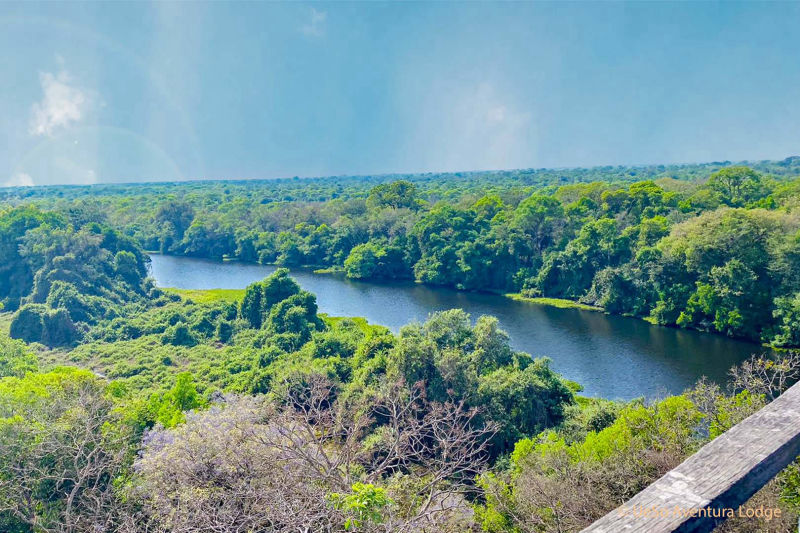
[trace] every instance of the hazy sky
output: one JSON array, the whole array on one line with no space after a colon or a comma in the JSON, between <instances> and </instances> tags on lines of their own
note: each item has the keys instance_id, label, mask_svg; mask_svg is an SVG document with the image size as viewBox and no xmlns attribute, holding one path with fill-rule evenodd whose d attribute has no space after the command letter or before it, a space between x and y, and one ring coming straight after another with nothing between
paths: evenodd
<instances>
[{"instance_id":1,"label":"hazy sky","mask_svg":"<svg viewBox=\"0 0 800 533\"><path fill-rule=\"evenodd\" d=\"M800 153L800 4L796 3L298 3L0 3L0 185L343 174L781 158Z\"/></svg>"}]
</instances>

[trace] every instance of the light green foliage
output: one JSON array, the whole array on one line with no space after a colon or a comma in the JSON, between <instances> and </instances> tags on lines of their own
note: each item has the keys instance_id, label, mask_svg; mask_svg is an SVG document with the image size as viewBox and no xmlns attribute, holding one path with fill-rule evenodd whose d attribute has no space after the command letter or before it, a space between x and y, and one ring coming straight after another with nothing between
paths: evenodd
<instances>
[{"instance_id":1,"label":"light green foliage","mask_svg":"<svg viewBox=\"0 0 800 533\"><path fill-rule=\"evenodd\" d=\"M703 416L687 398L679 396L667 398L649 407L635 402L621 409L611 424L598 431L589 431L583 435L574 431L575 424L569 424L517 442L511 455L507 471L496 475L486 475L480 482L486 493L486 503L475 507L485 532L578 530L648 485L700 445L694 429Z\"/></svg>"},{"instance_id":2,"label":"light green foliage","mask_svg":"<svg viewBox=\"0 0 800 533\"><path fill-rule=\"evenodd\" d=\"M131 443L130 433L105 395L105 386L91 372L69 368L61 368L45 374L30 373L23 377L7 377L0 379L0 480L0 522L6 531L88 530L102 518L113 500L110 484L121 471Z\"/></svg>"},{"instance_id":3,"label":"light green foliage","mask_svg":"<svg viewBox=\"0 0 800 533\"><path fill-rule=\"evenodd\" d=\"M577 302L571 300L555 298L533 297L529 297L518 294L509 293L506 296L514 300L555 307L565 309L578 309L590 311L600 311L602 308Z\"/></svg>"},{"instance_id":4,"label":"light green foliage","mask_svg":"<svg viewBox=\"0 0 800 533\"><path fill-rule=\"evenodd\" d=\"M243 299L245 291L241 289L214 289L206 290L178 289L170 288L163 291L179 295L184 298L193 302L201 304L211 304L219 302L230 303L237 303Z\"/></svg>"},{"instance_id":5,"label":"light green foliage","mask_svg":"<svg viewBox=\"0 0 800 533\"><path fill-rule=\"evenodd\" d=\"M766 400L763 395L755 394L747 390L744 390L732 396L719 395L717 399L716 411L709 425L709 435L712 439L720 435L766 405Z\"/></svg>"},{"instance_id":6,"label":"light green foliage","mask_svg":"<svg viewBox=\"0 0 800 533\"><path fill-rule=\"evenodd\" d=\"M147 408L154 421L168 428L172 427L184 421L184 412L205 406L207 402L198 393L192 374L188 372L184 372L177 375L175 385L167 392L161 396L155 395L150 398Z\"/></svg>"},{"instance_id":7,"label":"light green foliage","mask_svg":"<svg viewBox=\"0 0 800 533\"><path fill-rule=\"evenodd\" d=\"M372 188L367 199L367 206L375 208L382 208L386 207L415 209L419 207L417 198L418 194L417 187L411 182L404 180L400 180L385 184L381 184Z\"/></svg>"},{"instance_id":8,"label":"light green foliage","mask_svg":"<svg viewBox=\"0 0 800 533\"><path fill-rule=\"evenodd\" d=\"M38 361L35 355L23 342L9 338L4 334L0 332L0 378L11 376L21 377L30 372L36 372L38 369Z\"/></svg>"},{"instance_id":9,"label":"light green foliage","mask_svg":"<svg viewBox=\"0 0 800 533\"><path fill-rule=\"evenodd\" d=\"M741 205L746 202L754 200L763 195L761 187L761 178L759 174L748 167L740 166L735 166L722 169L712 174L708 181L708 186L719 194L724 202L729 205Z\"/></svg>"},{"instance_id":10,"label":"light green foliage","mask_svg":"<svg viewBox=\"0 0 800 533\"><path fill-rule=\"evenodd\" d=\"M346 494L338 493L332 493L328 496L333 505L344 512L348 517L345 522L345 531L356 531L366 523L379 524L385 520L383 514L387 507L393 504L392 500L387 496L385 489L371 484L355 483L352 487L352 491Z\"/></svg>"},{"instance_id":11,"label":"light green foliage","mask_svg":"<svg viewBox=\"0 0 800 533\"><path fill-rule=\"evenodd\" d=\"M674 451L685 454L692 450L693 426L700 420L701 416L690 401L681 396L667 398L650 408L642 406L629 408L622 411L614 423L602 431L589 433L583 443L570 445L568 454L576 460L600 461L607 460L626 448L633 448L641 450Z\"/></svg>"},{"instance_id":12,"label":"light green foliage","mask_svg":"<svg viewBox=\"0 0 800 533\"><path fill-rule=\"evenodd\" d=\"M616 421L625 405L619 402L597 398L589 398L577 396L575 403L566 407L563 421L558 427L559 434L568 444L579 441L584 440L590 432L599 432L607 428ZM526 442L533 443L530 439L518 441L521 443Z\"/></svg>"}]
</instances>

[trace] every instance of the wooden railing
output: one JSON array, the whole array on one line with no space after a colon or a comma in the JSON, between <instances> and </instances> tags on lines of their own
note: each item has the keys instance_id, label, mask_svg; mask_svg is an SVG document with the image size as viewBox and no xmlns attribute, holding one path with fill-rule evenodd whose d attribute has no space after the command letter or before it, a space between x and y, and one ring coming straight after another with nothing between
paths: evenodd
<instances>
[{"instance_id":1,"label":"wooden railing","mask_svg":"<svg viewBox=\"0 0 800 533\"><path fill-rule=\"evenodd\" d=\"M800 382L772 402L706 445L688 459L621 506L585 529L583 533L639 533L708 532L730 516L747 516L757 510L740 507L756 492L800 454Z\"/></svg>"}]
</instances>

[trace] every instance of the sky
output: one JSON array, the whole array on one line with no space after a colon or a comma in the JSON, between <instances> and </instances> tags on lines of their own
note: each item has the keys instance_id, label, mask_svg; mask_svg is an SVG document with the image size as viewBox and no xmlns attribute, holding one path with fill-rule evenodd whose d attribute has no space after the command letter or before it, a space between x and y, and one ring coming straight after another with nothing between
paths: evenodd
<instances>
[{"instance_id":1,"label":"sky","mask_svg":"<svg viewBox=\"0 0 800 533\"><path fill-rule=\"evenodd\" d=\"M254 178L772 159L800 153L800 3L622 3L406 2L384 3L245 3L1 2L0 7L0 186L232 178Z\"/></svg>"}]
</instances>

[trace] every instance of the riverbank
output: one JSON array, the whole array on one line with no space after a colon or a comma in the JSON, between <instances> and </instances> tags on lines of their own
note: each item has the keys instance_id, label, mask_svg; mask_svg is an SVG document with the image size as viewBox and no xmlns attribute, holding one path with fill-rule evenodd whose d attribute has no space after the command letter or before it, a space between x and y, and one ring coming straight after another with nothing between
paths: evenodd
<instances>
[{"instance_id":1,"label":"riverbank","mask_svg":"<svg viewBox=\"0 0 800 533\"><path fill-rule=\"evenodd\" d=\"M610 313L603 308L567 299L546 297L531 297L525 296L520 293L508 293L497 290L467 290L454 287L433 285L411 280L401 280L433 289L443 288L466 294L491 294L519 302L560 309L573 309L583 311L599 312L608 316L616 316L639 321L661 328L676 329L659 324L651 317L624 315ZM367 279L354 279L346 278L344 269L340 266L322 267L318 265L292 266L280 265L273 263L260 263L244 261L233 257L224 257L220 259L201 258L179 255L164 256L171 257L193 259L218 263L264 266L275 268L289 268L294 271L301 270L313 275L325 275L342 276L349 281L376 284L391 285L392 281ZM194 300L200 302L211 302L221 300L235 300L235 292L225 293L225 291L235 291L235 289L214 289L195 295ZM770 349L775 349L767 344L754 342L747 339L735 339L739 341ZM707 332L692 328L684 331L694 331L704 334L708 334L725 338L730 338L715 332ZM177 292L191 297L189 293L190 289L174 289ZM151 255L163 255L156 252L146 252Z\"/></svg>"},{"instance_id":2,"label":"riverbank","mask_svg":"<svg viewBox=\"0 0 800 533\"><path fill-rule=\"evenodd\" d=\"M546 356L552 359L554 369L567 378L583 385L587 396L628 399L642 396L652 398L664 393L678 393L691 386L702 376L721 383L727 378L727 370L761 349L758 345L740 342L720 336L675 328L652 326L645 321L586 309L569 302L549 299L528 301L519 301L500 293L466 291L411 282L378 282L347 280L342 274L318 275L307 269L291 269L291 275L303 289L316 295L319 311L334 317L364 317L370 324L383 325L396 334L409 323L422 323L433 313L449 309L462 309L475 318L486 315L497 317L500 328L507 332L515 349L537 356ZM276 270L275 266L230 261L222 262L175 256L153 255L152 274L158 286L179 288L175 293L195 300L236 302L248 284L262 280Z\"/></svg>"},{"instance_id":3,"label":"riverbank","mask_svg":"<svg viewBox=\"0 0 800 533\"><path fill-rule=\"evenodd\" d=\"M232 303L240 301L244 297L245 289L182 289L170 287L162 288L165 292L175 294L198 303L205 304L217 302L227 302ZM536 297L526 297L518 293L496 293L515 301L530 303L562 309L576 309L586 311L605 312L602 308L564 299ZM329 273L322 271L314 271L314 274L324 274Z\"/></svg>"},{"instance_id":4,"label":"riverbank","mask_svg":"<svg viewBox=\"0 0 800 533\"><path fill-rule=\"evenodd\" d=\"M504 293L501 295L516 301L524 302L554 307L562 309L577 309L587 311L605 312L603 308L581 303L566 299L539 297L526 297L519 293Z\"/></svg>"},{"instance_id":5,"label":"riverbank","mask_svg":"<svg viewBox=\"0 0 800 533\"><path fill-rule=\"evenodd\" d=\"M198 303L212 303L218 301L227 301L231 302L241 300L244 294L244 289L192 289L164 288L165 291L177 294L183 297L188 298ZM496 294L516 301L552 307L562 309L576 309L586 311L605 312L603 308L565 299L541 297L526 297L519 293L509 293L486 291L491 294ZM319 275L334 274L340 274L345 271L337 266L328 268L312 270L313 274ZM478 293L480 291L468 291L462 290L462 292ZM372 283L377 282L372 280L363 280ZM270 264L269 266L278 266Z\"/></svg>"}]
</instances>

